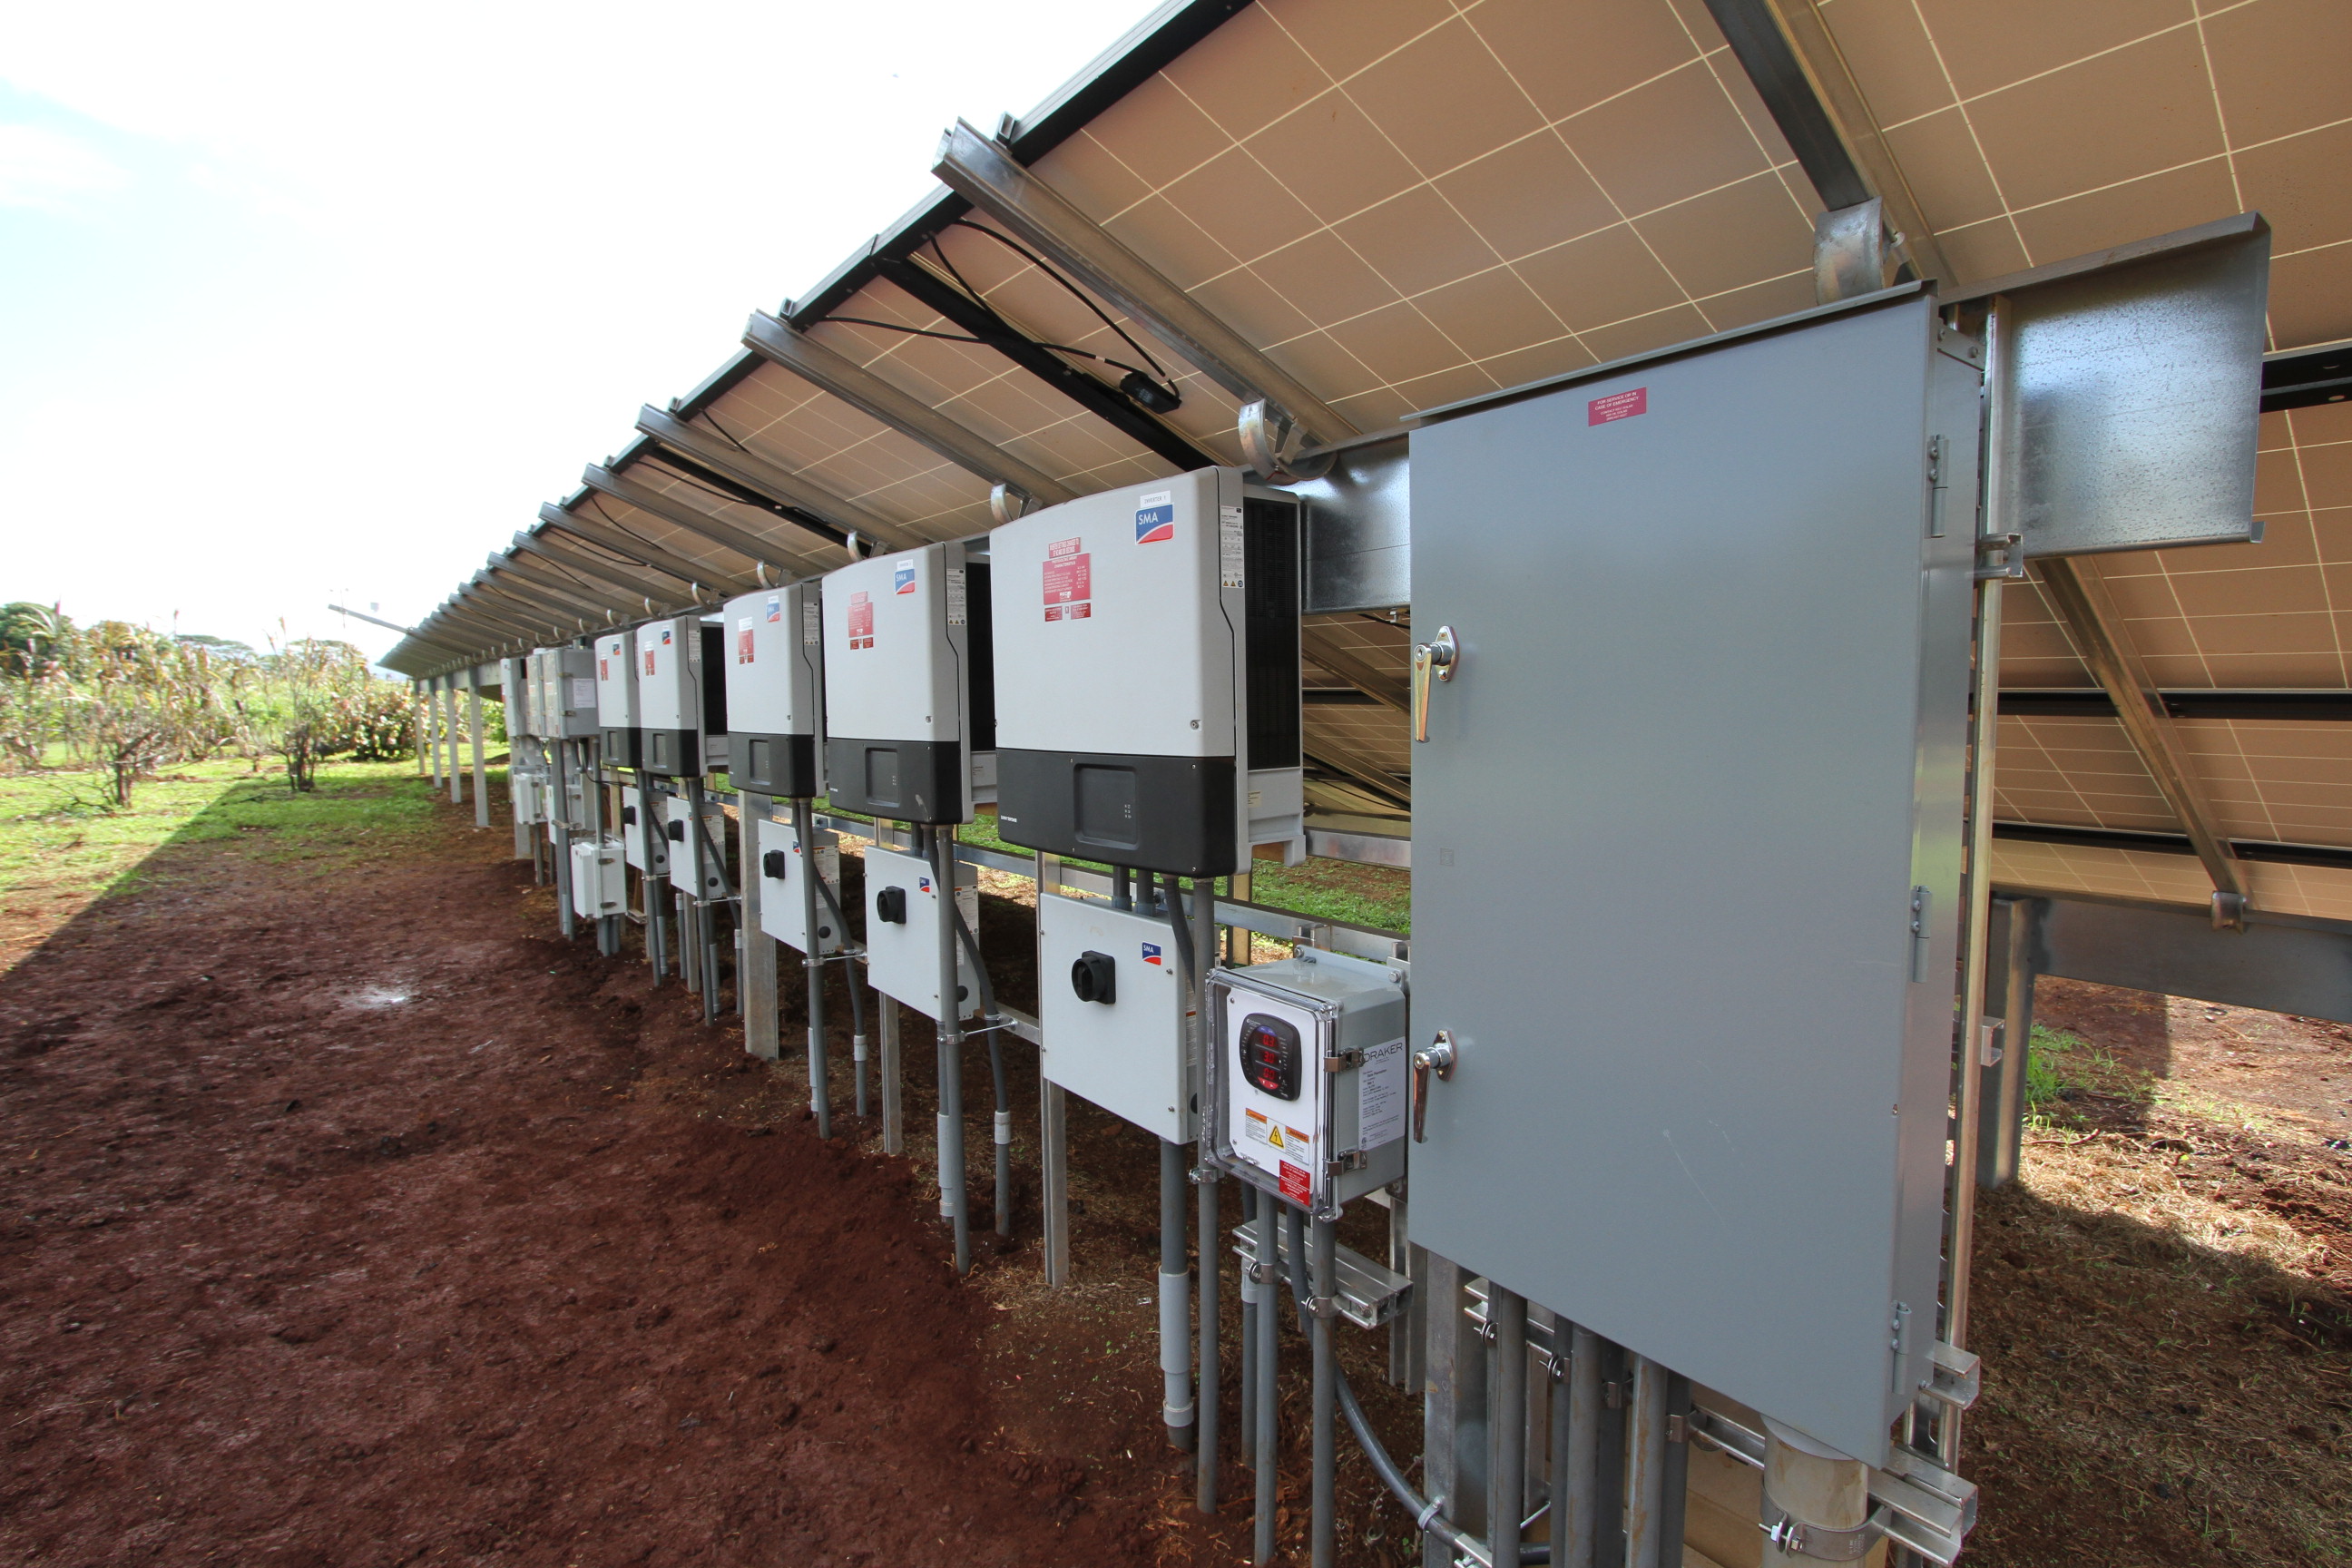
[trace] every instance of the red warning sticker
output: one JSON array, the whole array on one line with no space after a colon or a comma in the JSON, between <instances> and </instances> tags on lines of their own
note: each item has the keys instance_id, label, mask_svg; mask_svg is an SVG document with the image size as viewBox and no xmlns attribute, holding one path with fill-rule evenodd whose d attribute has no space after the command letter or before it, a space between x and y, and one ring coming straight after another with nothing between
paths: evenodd
<instances>
[{"instance_id":1,"label":"red warning sticker","mask_svg":"<svg viewBox=\"0 0 2352 1568\"><path fill-rule=\"evenodd\" d=\"M1048 558L1059 558L1078 554L1081 548L1081 538L1072 538L1049 544L1048 551Z\"/></svg>"},{"instance_id":2,"label":"red warning sticker","mask_svg":"<svg viewBox=\"0 0 2352 1568\"><path fill-rule=\"evenodd\" d=\"M751 618L745 617L738 622L736 651L736 662L740 665L749 665L755 662L755 639Z\"/></svg>"},{"instance_id":3,"label":"red warning sticker","mask_svg":"<svg viewBox=\"0 0 2352 1568\"><path fill-rule=\"evenodd\" d=\"M1279 1174L1280 1191L1282 1197L1303 1207L1311 1206L1311 1183L1308 1170L1286 1161L1281 1161Z\"/></svg>"},{"instance_id":4,"label":"red warning sticker","mask_svg":"<svg viewBox=\"0 0 2352 1568\"><path fill-rule=\"evenodd\" d=\"M1612 394L1591 401L1588 405L1588 426L1596 426L1646 414L1646 386Z\"/></svg>"},{"instance_id":5,"label":"red warning sticker","mask_svg":"<svg viewBox=\"0 0 2352 1568\"><path fill-rule=\"evenodd\" d=\"M1043 564L1043 590L1047 621L1089 618L1091 590L1090 553L1077 552L1050 557Z\"/></svg>"},{"instance_id":6,"label":"red warning sticker","mask_svg":"<svg viewBox=\"0 0 2352 1568\"><path fill-rule=\"evenodd\" d=\"M874 642L874 612L869 593L862 591L851 594L847 624L849 646L852 650L872 648Z\"/></svg>"}]
</instances>

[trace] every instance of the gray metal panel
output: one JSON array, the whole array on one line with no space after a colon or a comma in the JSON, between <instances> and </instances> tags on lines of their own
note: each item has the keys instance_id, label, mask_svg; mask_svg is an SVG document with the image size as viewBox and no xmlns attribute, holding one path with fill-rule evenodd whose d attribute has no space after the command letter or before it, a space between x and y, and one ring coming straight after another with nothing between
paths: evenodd
<instances>
[{"instance_id":1,"label":"gray metal panel","mask_svg":"<svg viewBox=\"0 0 2352 1568\"><path fill-rule=\"evenodd\" d=\"M1310 615L1401 606L1411 603L1409 475L1408 437L1397 435L1346 447L1337 454L1332 468L1323 478L1287 487L1306 502L1304 610Z\"/></svg>"},{"instance_id":2,"label":"gray metal panel","mask_svg":"<svg viewBox=\"0 0 2352 1568\"><path fill-rule=\"evenodd\" d=\"M2244 930L2217 931L2202 907L2170 907L2040 894L2044 906L2034 964L2037 973L2241 1006L2352 1023L2352 933L2325 926L2276 923L2256 917Z\"/></svg>"},{"instance_id":3,"label":"gray metal panel","mask_svg":"<svg viewBox=\"0 0 2352 1568\"><path fill-rule=\"evenodd\" d=\"M1435 690L1428 745L1416 748L1414 1039L1451 1030L1460 1064L1431 1094L1427 1142L1413 1151L1412 1239L1635 1351L1874 1463L1933 1339L1955 964L1971 540L1928 538L1924 447L1940 433L1962 474L1975 465L1975 371L1934 349L1933 301L1905 295L1444 423L1413 436L1415 636L1451 625L1463 644L1456 677ZM1906 1364L1889 1357L1895 1302L1910 1307ZM1927 942L1909 932L1913 888L1927 889Z\"/></svg>"},{"instance_id":4,"label":"gray metal panel","mask_svg":"<svg viewBox=\"0 0 2352 1568\"><path fill-rule=\"evenodd\" d=\"M2074 554L2249 540L2257 537L2252 510L2270 245L2267 227L2255 219L2227 237L2048 282L2021 281L2005 293L2017 323L2008 426L1999 436L2012 445L2007 510L2031 555Z\"/></svg>"}]
</instances>

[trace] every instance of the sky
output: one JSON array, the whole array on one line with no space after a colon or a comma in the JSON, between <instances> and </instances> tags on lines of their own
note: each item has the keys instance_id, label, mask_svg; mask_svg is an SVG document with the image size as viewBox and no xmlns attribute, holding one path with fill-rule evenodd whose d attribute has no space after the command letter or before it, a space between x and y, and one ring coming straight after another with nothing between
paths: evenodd
<instances>
[{"instance_id":1,"label":"sky","mask_svg":"<svg viewBox=\"0 0 2352 1568\"><path fill-rule=\"evenodd\" d=\"M636 407L684 394L732 353L748 312L805 292L866 239L926 196L939 132L961 116L984 128L1035 105L1154 7L1150 0L866 0L712 1L660 7L589 3L56 4L0 0L0 600L59 601L76 621L119 618L248 641L337 635L381 656L397 636L328 612L331 602L410 624L631 435Z\"/></svg>"}]
</instances>

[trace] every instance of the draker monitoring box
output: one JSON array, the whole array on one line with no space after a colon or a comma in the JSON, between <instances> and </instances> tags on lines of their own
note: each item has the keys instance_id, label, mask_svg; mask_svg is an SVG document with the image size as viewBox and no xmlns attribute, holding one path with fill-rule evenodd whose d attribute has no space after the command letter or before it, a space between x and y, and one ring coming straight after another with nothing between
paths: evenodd
<instances>
[{"instance_id":1,"label":"draker monitoring box","mask_svg":"<svg viewBox=\"0 0 2352 1568\"><path fill-rule=\"evenodd\" d=\"M775 797L813 797L823 789L818 751L821 726L824 660L820 584L811 580L738 597L725 605L723 665L729 720L730 775L739 788Z\"/></svg>"},{"instance_id":2,"label":"draker monitoring box","mask_svg":"<svg viewBox=\"0 0 2352 1568\"><path fill-rule=\"evenodd\" d=\"M824 770L829 799L845 809L912 823L959 823L971 819L974 756L996 744L987 561L951 542L872 558L833 572L823 579L823 674L826 723Z\"/></svg>"},{"instance_id":3,"label":"draker monitoring box","mask_svg":"<svg viewBox=\"0 0 2352 1568\"><path fill-rule=\"evenodd\" d=\"M1224 874L1246 866L1254 843L1294 840L1300 809L1299 563L1297 504L1287 497L1249 494L1239 469L1212 468L1086 497L1003 525L990 535L997 677L999 826L1006 840L1038 849L1187 876Z\"/></svg>"}]
</instances>

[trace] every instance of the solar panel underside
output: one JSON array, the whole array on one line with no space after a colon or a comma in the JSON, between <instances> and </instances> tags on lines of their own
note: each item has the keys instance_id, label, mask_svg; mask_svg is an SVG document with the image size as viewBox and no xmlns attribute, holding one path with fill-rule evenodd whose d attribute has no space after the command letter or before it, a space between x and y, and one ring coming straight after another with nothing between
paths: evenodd
<instances>
[{"instance_id":1,"label":"solar panel underside","mask_svg":"<svg viewBox=\"0 0 2352 1568\"><path fill-rule=\"evenodd\" d=\"M1428 406L1765 319L1811 304L1811 220L1820 202L1699 0L1261 0L1130 92L1037 163L1038 174L1365 431ZM1994 0L1782 0L1817 10L1956 275L1978 279L2258 207L2275 231L2270 336L2279 348L2352 337L2352 11L2336 0L2139 0L2099 6ZM2265 416L2257 504L2266 542L2103 557L2097 566L2159 685L2217 688L2352 687L2352 406ZM782 368L763 363L712 401L700 422L920 539L958 538L989 526L986 482ZM1175 466L991 348L832 321L811 335L1079 493L1153 477ZM2228 835L2352 846L2352 735L2323 723L2193 721L2181 731ZM2004 720L2000 816L2039 824L2171 831L2178 828L2112 720ZM1136 352L1063 286L975 228L956 226L910 264L964 282L1029 338L1135 364ZM1995 871L2011 883L2202 902L2207 885L2189 857L2003 841ZM1309 748L1402 784L1411 753L1394 708L1338 700L1307 708ZM2004 686L2093 684L2032 586L2010 589ZM1219 461L1238 462L1234 398L1124 319L1182 395L1167 427ZM2258 906L2352 918L2352 872L2263 863L2252 868ZM772 515L666 476L657 482L821 568L827 554ZM891 282L872 279L831 313L950 333L961 331ZM1339 616L1315 629L1402 686L1402 633ZM629 525L682 556L733 566L737 559L637 513ZM1077 369L1115 384L1120 368L1073 355ZM1310 665L1309 684L1349 684Z\"/></svg>"}]
</instances>

